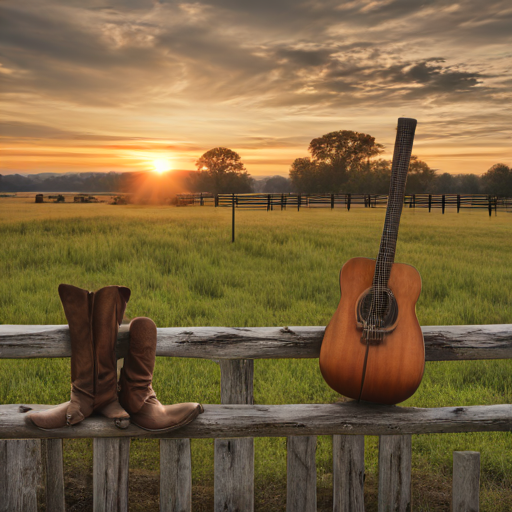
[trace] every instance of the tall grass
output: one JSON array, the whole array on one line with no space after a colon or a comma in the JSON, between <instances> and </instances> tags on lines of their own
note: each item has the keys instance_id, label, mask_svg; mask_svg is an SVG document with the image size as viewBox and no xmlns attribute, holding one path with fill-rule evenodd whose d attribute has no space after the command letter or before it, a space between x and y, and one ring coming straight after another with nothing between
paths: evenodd
<instances>
[{"instance_id":1,"label":"tall grass","mask_svg":"<svg viewBox=\"0 0 512 512\"><path fill-rule=\"evenodd\" d=\"M385 210L358 209L350 211L303 210L279 212L237 211L237 241L231 245L230 212L222 209L83 205L39 205L0 200L0 238L0 322L6 324L57 324L66 322L56 291L61 281L92 290L110 284L122 284L133 289L126 315L152 317L159 326L253 326L326 325L339 302L338 272L345 261L353 256L377 256ZM401 224L396 260L414 265L423 277L423 290L416 308L421 325L512 323L512 218L508 213L489 218L483 211L444 215L405 209ZM483 510L511 510L512 493L504 490L512 486L512 433L416 435L413 437L414 469L425 477L451 474L451 451L467 449L481 451L483 484ZM419 391L404 404L423 407L510 403L512 386L512 361L470 361L447 363L428 363ZM316 360L257 360L255 366L255 402L268 404L333 402L340 398L322 380ZM69 359L0 361L0 403L58 403L69 398ZM212 361L159 358L153 382L161 402L196 401L220 403L220 371ZM286 448L284 439L256 439L257 483L286 477ZM193 442L194 481L208 484L213 478L213 442L206 440ZM155 471L158 466L157 442L137 439L132 443L132 467ZM325 486L331 471L330 438L321 436L317 452L319 484ZM66 442L68 465L91 464L87 441ZM377 439L368 437L366 453L369 476L376 473ZM419 499L420 510L431 510Z\"/></svg>"}]
</instances>

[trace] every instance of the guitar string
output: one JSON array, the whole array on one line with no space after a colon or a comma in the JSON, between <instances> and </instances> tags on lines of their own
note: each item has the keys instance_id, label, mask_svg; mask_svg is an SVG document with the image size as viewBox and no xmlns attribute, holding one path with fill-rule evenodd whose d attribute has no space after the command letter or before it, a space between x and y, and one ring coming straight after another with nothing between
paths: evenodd
<instances>
[{"instance_id":1,"label":"guitar string","mask_svg":"<svg viewBox=\"0 0 512 512\"><path fill-rule=\"evenodd\" d=\"M374 277L372 285L372 298L366 324L370 324L370 329L374 335L374 327L380 327L389 304L383 297L387 287L395 255L399 224L404 200L407 175L411 156L414 137L417 120L408 118L399 118L394 150L388 202L382 238L376 263ZM357 401L359 402L362 397L369 352L370 340L369 335L366 339L366 348L360 390Z\"/></svg>"},{"instance_id":2,"label":"guitar string","mask_svg":"<svg viewBox=\"0 0 512 512\"><path fill-rule=\"evenodd\" d=\"M416 125L416 119L399 118L393 158L388 205L386 212L385 222L379 252L376 263L374 277L372 285L372 299L366 322L375 327L380 327L389 305L386 294L387 286L395 255L399 224L404 201L406 180L411 154Z\"/></svg>"}]
</instances>

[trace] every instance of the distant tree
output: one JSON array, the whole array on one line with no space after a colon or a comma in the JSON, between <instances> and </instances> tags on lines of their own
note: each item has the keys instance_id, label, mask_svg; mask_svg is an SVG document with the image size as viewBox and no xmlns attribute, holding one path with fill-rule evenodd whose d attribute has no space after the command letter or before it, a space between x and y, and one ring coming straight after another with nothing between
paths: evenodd
<instances>
[{"instance_id":1,"label":"distant tree","mask_svg":"<svg viewBox=\"0 0 512 512\"><path fill-rule=\"evenodd\" d=\"M348 180L343 188L343 192L359 194L387 194L389 190L389 185L391 173L391 160L378 159L362 166L358 172L351 172Z\"/></svg>"},{"instance_id":2,"label":"distant tree","mask_svg":"<svg viewBox=\"0 0 512 512\"><path fill-rule=\"evenodd\" d=\"M265 181L262 192L267 193L290 193L292 186L290 180L284 177L280 176L273 176Z\"/></svg>"},{"instance_id":3,"label":"distant tree","mask_svg":"<svg viewBox=\"0 0 512 512\"><path fill-rule=\"evenodd\" d=\"M370 169L370 158L380 154L384 146L375 142L375 138L367 134L346 130L339 130L314 139L310 142L309 149L314 161L319 164L323 175L323 192L329 192L333 193L340 192L342 187L349 179L351 174Z\"/></svg>"},{"instance_id":4,"label":"distant tree","mask_svg":"<svg viewBox=\"0 0 512 512\"><path fill-rule=\"evenodd\" d=\"M480 177L474 174L461 174L453 176L456 184L454 186L458 194L476 194L480 193L481 189L481 181Z\"/></svg>"},{"instance_id":5,"label":"distant tree","mask_svg":"<svg viewBox=\"0 0 512 512\"><path fill-rule=\"evenodd\" d=\"M214 193L238 193L251 192L253 180L247 172L240 156L236 152L224 147L217 147L206 152L196 161L196 165L198 172L194 179L192 184L194 189L198 191L206 191Z\"/></svg>"},{"instance_id":6,"label":"distant tree","mask_svg":"<svg viewBox=\"0 0 512 512\"><path fill-rule=\"evenodd\" d=\"M367 173L371 171L370 159L382 152L383 145L375 143L375 138L367 134L346 130L341 130L326 134L311 141L308 149L311 154L311 158L300 158L295 160L290 169L290 179L296 190L300 192L319 193L339 193L350 182L352 187L359 187L361 181L353 174L362 173Z\"/></svg>"},{"instance_id":7,"label":"distant tree","mask_svg":"<svg viewBox=\"0 0 512 512\"><path fill-rule=\"evenodd\" d=\"M435 181L432 192L439 194L446 194L457 193L455 188L456 182L454 176L448 173L444 173L437 177Z\"/></svg>"},{"instance_id":8,"label":"distant tree","mask_svg":"<svg viewBox=\"0 0 512 512\"><path fill-rule=\"evenodd\" d=\"M292 164L289 173L290 181L295 192L300 193L315 193L321 191L321 179L319 165L308 157L303 158L297 158Z\"/></svg>"},{"instance_id":9,"label":"distant tree","mask_svg":"<svg viewBox=\"0 0 512 512\"><path fill-rule=\"evenodd\" d=\"M406 192L408 194L415 194L428 193L432 191L434 183L436 179L436 170L429 167L428 164L418 159L418 157L413 155L410 162L407 179Z\"/></svg>"},{"instance_id":10,"label":"distant tree","mask_svg":"<svg viewBox=\"0 0 512 512\"><path fill-rule=\"evenodd\" d=\"M512 169L508 166L502 163L494 164L481 178L482 182L482 189L484 193L507 197L512 197Z\"/></svg>"}]
</instances>

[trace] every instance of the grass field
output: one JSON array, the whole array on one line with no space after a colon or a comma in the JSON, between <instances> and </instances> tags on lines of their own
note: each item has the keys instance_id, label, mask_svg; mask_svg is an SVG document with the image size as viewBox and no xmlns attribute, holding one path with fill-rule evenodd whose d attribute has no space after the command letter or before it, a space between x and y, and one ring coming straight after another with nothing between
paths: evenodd
<instances>
[{"instance_id":1,"label":"grass field","mask_svg":"<svg viewBox=\"0 0 512 512\"><path fill-rule=\"evenodd\" d=\"M56 289L61 281L92 290L110 284L122 284L133 289L127 316L151 316L159 326L257 326L326 325L339 302L338 272L345 260L355 256L377 256L385 210L366 210L241 211L237 212L237 241L231 245L231 211L221 209L126 206L95 204L33 204L31 199L0 199L0 316L0 324L57 324L66 322ZM423 289L416 311L421 325L512 323L512 215L504 213L490 219L484 210L444 214L406 209L402 218L396 260L414 265L422 275ZM512 433L423 435L413 437L414 510L424 511L449 511L452 450L480 450L482 469L481 511L507 511L512 510ZM424 379L417 393L404 404L423 407L510 403L512 392L512 360L443 363L427 363ZM301 403L327 403L340 399L322 380L316 360L257 361L255 365L255 402L260 404ZM0 361L0 403L58 403L69 399L69 359ZM159 358L153 383L161 402L193 401L220 403L220 371L212 361ZM286 473L286 439L256 439L256 510L284 510ZM131 454L133 510L158 510L158 442L134 439ZM89 510L92 453L90 441L66 441L65 460L69 488L68 503L73 510ZM194 510L212 510L213 441L193 441ZM330 438L320 436L317 451L319 510L328 510L331 481ZM377 438L368 437L366 447L368 510L376 510Z\"/></svg>"}]
</instances>

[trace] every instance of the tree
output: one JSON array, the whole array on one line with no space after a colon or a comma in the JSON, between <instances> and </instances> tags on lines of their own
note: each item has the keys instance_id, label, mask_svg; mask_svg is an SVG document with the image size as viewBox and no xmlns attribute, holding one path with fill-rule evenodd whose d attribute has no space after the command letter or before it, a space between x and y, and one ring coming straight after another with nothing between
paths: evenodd
<instances>
[{"instance_id":1,"label":"tree","mask_svg":"<svg viewBox=\"0 0 512 512\"><path fill-rule=\"evenodd\" d=\"M375 138L367 134L346 130L342 130L329 133L311 141L309 147L313 160L319 164L323 164L323 169L326 174L327 183L324 184L329 187L323 192L340 192L342 185L348 181L350 173L354 173L362 171L365 167L369 170L370 164L370 158L382 153L383 145L375 143Z\"/></svg>"},{"instance_id":2,"label":"tree","mask_svg":"<svg viewBox=\"0 0 512 512\"><path fill-rule=\"evenodd\" d=\"M359 173L370 172L370 159L382 152L383 145L375 143L375 138L367 134L346 130L340 130L326 134L311 141L308 148L312 158L299 158L295 160L290 169L290 180L298 192L319 193L339 193L349 181L352 187L359 187L355 183L359 181L354 175Z\"/></svg>"},{"instance_id":3,"label":"tree","mask_svg":"<svg viewBox=\"0 0 512 512\"><path fill-rule=\"evenodd\" d=\"M318 192L321 185L319 168L318 164L312 161L308 156L304 158L297 158L292 164L289 173L291 183L294 190L299 193L314 193Z\"/></svg>"},{"instance_id":4,"label":"tree","mask_svg":"<svg viewBox=\"0 0 512 512\"><path fill-rule=\"evenodd\" d=\"M262 191L265 193L289 193L291 190L291 184L290 180L282 176L274 176L266 180Z\"/></svg>"},{"instance_id":5,"label":"tree","mask_svg":"<svg viewBox=\"0 0 512 512\"><path fill-rule=\"evenodd\" d=\"M481 178L484 192L490 194L507 197L512 197L512 169L508 166L502 163L499 163L492 166Z\"/></svg>"},{"instance_id":6,"label":"tree","mask_svg":"<svg viewBox=\"0 0 512 512\"><path fill-rule=\"evenodd\" d=\"M410 162L408 173L406 189L406 194L419 194L432 192L433 184L437 178L435 169L431 169L428 164L418 159L418 157L413 155Z\"/></svg>"},{"instance_id":7,"label":"tree","mask_svg":"<svg viewBox=\"0 0 512 512\"><path fill-rule=\"evenodd\" d=\"M453 175L448 173L444 173L436 178L433 193L442 194L447 194L456 193L455 187L456 183Z\"/></svg>"},{"instance_id":8,"label":"tree","mask_svg":"<svg viewBox=\"0 0 512 512\"><path fill-rule=\"evenodd\" d=\"M199 191L206 191L214 193L239 193L250 192L252 189L252 179L246 170L238 153L227 148L221 147L217 147L206 152L196 161L196 165L198 172L192 184L193 188Z\"/></svg>"},{"instance_id":9,"label":"tree","mask_svg":"<svg viewBox=\"0 0 512 512\"><path fill-rule=\"evenodd\" d=\"M455 187L458 194L478 194L481 188L480 177L474 174L459 174L455 176L456 181L456 185Z\"/></svg>"}]
</instances>

